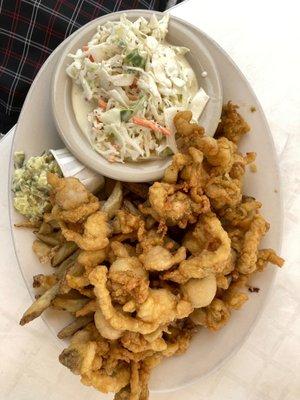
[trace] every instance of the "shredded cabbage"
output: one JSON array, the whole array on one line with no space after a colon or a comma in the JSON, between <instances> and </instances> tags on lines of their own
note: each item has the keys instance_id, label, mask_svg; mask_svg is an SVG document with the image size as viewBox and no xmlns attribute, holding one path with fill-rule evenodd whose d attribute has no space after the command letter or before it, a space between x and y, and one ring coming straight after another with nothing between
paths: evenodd
<instances>
[{"instance_id":1,"label":"shredded cabbage","mask_svg":"<svg viewBox=\"0 0 300 400\"><path fill-rule=\"evenodd\" d=\"M189 49L168 44L165 40L168 29L169 16L165 15L159 21L154 14L149 20L139 18L133 22L128 20L123 13L119 21L106 23L97 27L97 32L83 49L78 49L75 54L69 54L73 61L67 68L66 73L83 89L85 100L95 103L95 109L87 116L91 128L89 133L93 149L112 162L124 162L128 160L134 161L164 156L177 151L176 142L174 137L175 129L172 123L172 118L178 110L187 109L193 105L193 109L199 116L205 105L202 100L202 106L197 108L199 101L199 96L193 100L198 88L194 72L184 58ZM135 121L146 120L167 129L173 134L167 138L161 131L148 128Z\"/></svg>"}]
</instances>

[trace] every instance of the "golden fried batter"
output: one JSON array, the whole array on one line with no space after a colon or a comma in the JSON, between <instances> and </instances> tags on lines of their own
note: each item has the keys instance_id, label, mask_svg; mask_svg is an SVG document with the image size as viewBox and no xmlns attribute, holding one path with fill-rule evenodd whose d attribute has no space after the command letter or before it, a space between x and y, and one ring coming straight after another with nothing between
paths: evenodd
<instances>
[{"instance_id":1,"label":"golden fried batter","mask_svg":"<svg viewBox=\"0 0 300 400\"><path fill-rule=\"evenodd\" d=\"M90 215L97 211L100 207L99 200L94 195L87 191L85 187L78 179L70 177L68 178L60 178L56 175L48 172L47 178L49 184L53 187L52 200L54 206L51 213L46 216L46 222L52 220L61 220L74 223L81 222Z\"/></svg>"},{"instance_id":2,"label":"golden fried batter","mask_svg":"<svg viewBox=\"0 0 300 400\"><path fill-rule=\"evenodd\" d=\"M220 122L216 132L216 136L219 137L221 136L226 138L237 144L242 137L248 132L250 131L250 127L237 111L238 106L229 101L223 108L222 113L221 122Z\"/></svg>"},{"instance_id":3,"label":"golden fried batter","mask_svg":"<svg viewBox=\"0 0 300 400\"><path fill-rule=\"evenodd\" d=\"M88 251L95 251L103 249L107 246L109 242L108 237L110 234L111 230L107 222L107 214L99 211L89 216L84 224L84 232L85 233L81 234L68 228L65 223L61 222L61 226L62 232L67 241L73 241L82 249Z\"/></svg>"},{"instance_id":4,"label":"golden fried batter","mask_svg":"<svg viewBox=\"0 0 300 400\"><path fill-rule=\"evenodd\" d=\"M59 338L71 337L70 344L59 357L61 363L80 376L83 384L91 386L105 393L115 392L114 400L149 400L148 382L151 370L164 359L185 352L198 325L215 332L226 324L233 310L239 309L248 298L245 290L249 277L256 271L262 271L268 262L282 267L284 261L271 249L258 250L260 243L269 226L260 213L261 203L253 198L243 196L243 182L246 169L255 159L255 153L239 153L237 142L250 128L239 114L236 106L229 102L223 109L221 122L214 138L205 136L203 128L192 122L192 112L186 111L178 112L174 119L177 143L180 153L175 154L161 181L150 184L124 183L106 180L106 189L100 194L101 204L76 178L58 178L50 173L47 180L53 188L51 196L52 210L39 225L33 249L42 262L50 261L56 271L51 275L38 275L34 277L34 285L41 295L25 313L21 320L22 325L34 319L50 306L68 311L75 319L58 333Z\"/></svg>"}]
</instances>

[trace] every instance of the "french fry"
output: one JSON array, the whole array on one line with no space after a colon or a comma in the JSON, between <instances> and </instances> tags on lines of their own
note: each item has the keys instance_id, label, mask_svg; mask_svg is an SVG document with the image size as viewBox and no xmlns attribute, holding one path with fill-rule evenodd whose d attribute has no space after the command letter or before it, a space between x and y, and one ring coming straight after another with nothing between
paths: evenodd
<instances>
[{"instance_id":1,"label":"french fry","mask_svg":"<svg viewBox=\"0 0 300 400\"><path fill-rule=\"evenodd\" d=\"M109 218L109 219L113 217L118 209L120 209L122 203L123 197L122 185L119 181L117 182L116 182L115 186L111 194L104 204L102 208L102 211L107 213Z\"/></svg>"},{"instance_id":2,"label":"french fry","mask_svg":"<svg viewBox=\"0 0 300 400\"><path fill-rule=\"evenodd\" d=\"M38 293L44 292L51 288L57 281L57 277L54 275L48 275L38 274L33 277L33 287L36 288L40 289L40 292Z\"/></svg>"},{"instance_id":3,"label":"french fry","mask_svg":"<svg viewBox=\"0 0 300 400\"><path fill-rule=\"evenodd\" d=\"M69 276L80 276L84 271L85 270L83 266L77 262L73 262L73 263L68 266L70 267L67 267L63 276L61 280L60 287L60 293L63 294L69 293L69 291L73 288L69 286L67 278Z\"/></svg>"},{"instance_id":4,"label":"french fry","mask_svg":"<svg viewBox=\"0 0 300 400\"><path fill-rule=\"evenodd\" d=\"M77 246L74 242L64 242L60 247L57 252L52 259L51 263L52 267L56 267L57 266L66 259L73 253L77 250L78 247Z\"/></svg>"},{"instance_id":5,"label":"french fry","mask_svg":"<svg viewBox=\"0 0 300 400\"><path fill-rule=\"evenodd\" d=\"M53 300L57 295L59 291L59 283L57 283L49 289L30 306L23 315L20 321L20 325L24 325L29 322L33 320L42 314L42 312L48 308Z\"/></svg>"},{"instance_id":6,"label":"french fry","mask_svg":"<svg viewBox=\"0 0 300 400\"><path fill-rule=\"evenodd\" d=\"M80 251L79 249L77 250L67 258L58 266L57 267L54 273L55 277L56 275L58 279L64 278L63 277L66 271L70 266L77 258L80 253Z\"/></svg>"},{"instance_id":7,"label":"french fry","mask_svg":"<svg viewBox=\"0 0 300 400\"><path fill-rule=\"evenodd\" d=\"M62 232L57 232L49 234L42 234L38 232L37 231L36 236L37 238L43 242L51 246L55 246L60 245L64 242L64 239L61 233Z\"/></svg>"},{"instance_id":8,"label":"french fry","mask_svg":"<svg viewBox=\"0 0 300 400\"><path fill-rule=\"evenodd\" d=\"M72 322L60 331L58 332L57 336L59 339L63 339L71 336L79 330L87 325L91 322L93 321L93 315L88 315L81 317L77 318Z\"/></svg>"},{"instance_id":9,"label":"french fry","mask_svg":"<svg viewBox=\"0 0 300 400\"><path fill-rule=\"evenodd\" d=\"M123 203L125 207L131 214L139 216L142 216L142 214L138 208L136 208L134 204L130 201L126 199L125 199Z\"/></svg>"},{"instance_id":10,"label":"french fry","mask_svg":"<svg viewBox=\"0 0 300 400\"><path fill-rule=\"evenodd\" d=\"M13 225L19 228L24 228L33 229L40 228L41 224L41 221L34 221L26 220L19 223Z\"/></svg>"},{"instance_id":11,"label":"french fry","mask_svg":"<svg viewBox=\"0 0 300 400\"><path fill-rule=\"evenodd\" d=\"M76 317L82 317L95 312L98 309L97 302L96 300L92 300L85 304L82 309L78 310L76 313Z\"/></svg>"},{"instance_id":12,"label":"french fry","mask_svg":"<svg viewBox=\"0 0 300 400\"><path fill-rule=\"evenodd\" d=\"M126 182L123 182L124 186L131 192L135 194L141 198L146 200L148 197L149 186L145 183Z\"/></svg>"},{"instance_id":13,"label":"french fry","mask_svg":"<svg viewBox=\"0 0 300 400\"><path fill-rule=\"evenodd\" d=\"M80 298L76 299L59 297L56 297L52 300L51 305L52 307L61 310L67 311L71 313L75 313L82 308L86 304L90 301L89 299L85 298Z\"/></svg>"},{"instance_id":14,"label":"french fry","mask_svg":"<svg viewBox=\"0 0 300 400\"><path fill-rule=\"evenodd\" d=\"M47 235L52 233L53 232L53 228L50 224L43 221L39 228L38 233L43 235Z\"/></svg>"},{"instance_id":15,"label":"french fry","mask_svg":"<svg viewBox=\"0 0 300 400\"><path fill-rule=\"evenodd\" d=\"M52 247L45 243L39 240L35 240L32 245L32 249L39 259L39 260L42 264L45 263L49 262L54 256L56 251L57 251L57 247Z\"/></svg>"}]
</instances>

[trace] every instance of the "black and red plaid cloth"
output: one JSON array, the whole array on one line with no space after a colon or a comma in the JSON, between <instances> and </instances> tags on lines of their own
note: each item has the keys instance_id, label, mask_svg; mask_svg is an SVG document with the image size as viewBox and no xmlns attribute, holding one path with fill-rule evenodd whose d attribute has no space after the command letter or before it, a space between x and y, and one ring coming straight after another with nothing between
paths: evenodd
<instances>
[{"instance_id":1,"label":"black and red plaid cloth","mask_svg":"<svg viewBox=\"0 0 300 400\"><path fill-rule=\"evenodd\" d=\"M41 66L53 50L67 37L83 25L100 16L112 12L129 9L152 9L162 11L166 8L167 0L0 0L0 132L5 133L16 123L23 103L30 86Z\"/></svg>"}]
</instances>

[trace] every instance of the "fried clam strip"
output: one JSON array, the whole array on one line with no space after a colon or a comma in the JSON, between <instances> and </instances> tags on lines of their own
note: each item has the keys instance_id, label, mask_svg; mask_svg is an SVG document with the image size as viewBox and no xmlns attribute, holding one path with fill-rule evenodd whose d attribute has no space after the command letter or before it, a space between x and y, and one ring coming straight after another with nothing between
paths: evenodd
<instances>
[{"instance_id":1,"label":"fried clam strip","mask_svg":"<svg viewBox=\"0 0 300 400\"><path fill-rule=\"evenodd\" d=\"M77 260L80 264L84 266L86 270L90 270L97 265L99 265L106 259L107 255L107 250L106 248L95 251L81 251L79 255Z\"/></svg>"},{"instance_id":2,"label":"fried clam strip","mask_svg":"<svg viewBox=\"0 0 300 400\"><path fill-rule=\"evenodd\" d=\"M173 157L171 165L166 169L164 176L163 181L170 184L176 184L177 180L182 180L185 184L185 191L186 189L190 190L190 195L193 201L197 202L195 203L201 202L201 197L203 193L202 189L205 185L208 178L208 175L206 171L203 166L203 153L199 150L194 147L190 147L188 150L188 154L176 153Z\"/></svg>"},{"instance_id":3,"label":"fried clam strip","mask_svg":"<svg viewBox=\"0 0 300 400\"><path fill-rule=\"evenodd\" d=\"M146 362L138 362L132 361L130 365L130 384L124 388L115 395L114 400L147 400L149 395L148 390L148 383L150 375L150 368L148 367Z\"/></svg>"},{"instance_id":4,"label":"fried clam strip","mask_svg":"<svg viewBox=\"0 0 300 400\"><path fill-rule=\"evenodd\" d=\"M192 111L181 111L176 114L173 120L178 136L179 134L179 138L177 141L178 148L184 151L191 146L196 146L197 140L204 135L204 128L195 123L190 123L192 116Z\"/></svg>"},{"instance_id":5,"label":"fried clam strip","mask_svg":"<svg viewBox=\"0 0 300 400\"><path fill-rule=\"evenodd\" d=\"M137 303L143 303L146 299L148 295L149 281L148 272L144 268L142 264L137 257L127 257L119 257L111 264L108 275L111 283L111 294L112 298L122 304L132 299Z\"/></svg>"},{"instance_id":6,"label":"fried clam strip","mask_svg":"<svg viewBox=\"0 0 300 400\"><path fill-rule=\"evenodd\" d=\"M55 298L59 292L59 283L57 283L49 289L30 306L23 315L20 321L20 325L24 325L29 322L41 315L43 311L47 309L51 304L51 303Z\"/></svg>"},{"instance_id":7,"label":"fried clam strip","mask_svg":"<svg viewBox=\"0 0 300 400\"><path fill-rule=\"evenodd\" d=\"M68 348L63 351L59 357L60 362L71 370L73 373L81 375L81 382L86 385L95 387L98 390L104 393L113 392L118 392L129 383L130 377L130 372L126 364L118 364L111 375L109 375L101 368L102 364L102 357L107 355L109 351L109 346L107 342L98 335L98 336L86 330L91 325L88 325L85 329L78 332L74 335Z\"/></svg>"},{"instance_id":8,"label":"fried clam strip","mask_svg":"<svg viewBox=\"0 0 300 400\"><path fill-rule=\"evenodd\" d=\"M145 205L140 206L140 211L146 215L151 215L156 220L162 224L170 226L178 225L182 229L186 227L188 223L195 223L197 219L197 216L210 210L210 206L208 198L204 195L197 198L197 202L193 201L188 195L180 190L181 186L173 185L162 182L156 182L149 188L149 199L150 207L144 204Z\"/></svg>"},{"instance_id":9,"label":"fried clam strip","mask_svg":"<svg viewBox=\"0 0 300 400\"><path fill-rule=\"evenodd\" d=\"M269 228L269 225L262 216L258 214L254 218L252 222L248 231L246 232L237 264L237 269L239 273L246 274L255 272L258 253L258 247L261 240Z\"/></svg>"},{"instance_id":10,"label":"fried clam strip","mask_svg":"<svg viewBox=\"0 0 300 400\"><path fill-rule=\"evenodd\" d=\"M81 222L90 215L98 210L100 206L99 200L94 195L87 191L85 187L78 179L70 177L68 178L60 178L56 175L48 172L47 176L48 182L53 187L52 200L54 205L50 214L45 215L44 218L46 222L53 220L61 220L72 223Z\"/></svg>"},{"instance_id":11,"label":"fried clam strip","mask_svg":"<svg viewBox=\"0 0 300 400\"><path fill-rule=\"evenodd\" d=\"M150 350L157 352L163 351L167 348L167 344L162 337L162 331L160 331L160 336L151 341L147 340L147 334L145 338L145 336L138 333L131 332L125 331L121 337L120 341L123 347L134 353L144 352Z\"/></svg>"},{"instance_id":12,"label":"fried clam strip","mask_svg":"<svg viewBox=\"0 0 300 400\"><path fill-rule=\"evenodd\" d=\"M203 137L198 139L196 145L197 149L201 151L208 162L213 168L209 173L215 176L229 173L234 162L234 155L237 149L235 144L229 140L223 137L218 139L216 139L209 137Z\"/></svg>"},{"instance_id":13,"label":"fried clam strip","mask_svg":"<svg viewBox=\"0 0 300 400\"><path fill-rule=\"evenodd\" d=\"M250 127L238 112L237 113L238 106L229 101L223 108L222 112L221 121L218 126L217 131L215 136L217 137L222 136L228 139L237 144L242 137L248 132L250 131Z\"/></svg>"},{"instance_id":14,"label":"fried clam strip","mask_svg":"<svg viewBox=\"0 0 300 400\"><path fill-rule=\"evenodd\" d=\"M71 229L68 229L68 227L65 223L61 221L61 226L62 232L67 241L72 241L76 243L81 249L88 251L93 251L100 250L104 248L108 245L109 241L108 237L111 231L109 226L107 222L107 214L100 211L98 211L88 217L84 224L84 230L83 235Z\"/></svg>"},{"instance_id":15,"label":"fried clam strip","mask_svg":"<svg viewBox=\"0 0 300 400\"><path fill-rule=\"evenodd\" d=\"M130 377L130 372L127 366L117 366L113 374L109 375L101 371L95 371L87 375L82 375L81 381L84 385L91 386L103 393L118 392L129 383Z\"/></svg>"},{"instance_id":16,"label":"fried clam strip","mask_svg":"<svg viewBox=\"0 0 300 400\"><path fill-rule=\"evenodd\" d=\"M284 259L283 259L277 255L275 251L272 249L263 249L258 251L256 266L257 271L262 271L265 267L268 262L270 262L273 264L279 266L277 267L282 267L284 263Z\"/></svg>"},{"instance_id":17,"label":"fried clam strip","mask_svg":"<svg viewBox=\"0 0 300 400\"><path fill-rule=\"evenodd\" d=\"M241 183L238 179L232 179L227 173L226 175L214 177L210 178L204 190L205 193L209 199L214 209L218 210L226 206L233 207L240 203L242 198Z\"/></svg>"},{"instance_id":18,"label":"fried clam strip","mask_svg":"<svg viewBox=\"0 0 300 400\"><path fill-rule=\"evenodd\" d=\"M219 220L213 213L208 213L200 217L198 224L204 224L209 235L214 238L215 243L217 243L218 248L213 250L205 249L198 255L190 258L181 262L176 270L167 272L163 275L163 279L167 280L171 280L178 283L185 283L191 278L196 278L201 279L213 273L221 273L230 255L230 240L225 230L223 229Z\"/></svg>"},{"instance_id":19,"label":"fried clam strip","mask_svg":"<svg viewBox=\"0 0 300 400\"><path fill-rule=\"evenodd\" d=\"M139 256L139 259L142 263L145 269L149 271L164 271L169 269L182 261L186 259L186 251L185 247L181 247L173 254L168 250L161 246L154 246L144 253Z\"/></svg>"},{"instance_id":20,"label":"fried clam strip","mask_svg":"<svg viewBox=\"0 0 300 400\"><path fill-rule=\"evenodd\" d=\"M111 224L113 229L114 234L119 234L117 233L125 234L129 234L133 232L136 232L140 230L143 231L144 227L144 222L142 218L138 215L135 215L127 211L123 210L119 210L116 212L116 216L114 219Z\"/></svg>"},{"instance_id":21,"label":"fried clam strip","mask_svg":"<svg viewBox=\"0 0 300 400\"><path fill-rule=\"evenodd\" d=\"M250 197L246 197L242 199L242 203L234 207L228 207L222 210L222 208L218 213L222 222L223 226L237 227L244 230L248 230L253 219L262 205L261 203Z\"/></svg>"},{"instance_id":22,"label":"fried clam strip","mask_svg":"<svg viewBox=\"0 0 300 400\"><path fill-rule=\"evenodd\" d=\"M237 310L241 308L243 305L248 299L248 298L247 294L242 292L243 287L244 288L248 281L249 277L248 275L240 275L238 279L230 284L229 288L225 291L222 297L222 299L229 308Z\"/></svg>"},{"instance_id":23,"label":"fried clam strip","mask_svg":"<svg viewBox=\"0 0 300 400\"><path fill-rule=\"evenodd\" d=\"M159 327L160 323L158 322L147 323L137 318L132 317L118 310L112 305L112 301L109 292L107 288L108 271L105 266L98 266L90 273L89 277L90 281L94 286L94 292L97 298L98 304L105 318L113 328L117 330L121 329L144 334L150 333L154 331Z\"/></svg>"},{"instance_id":24,"label":"fried clam strip","mask_svg":"<svg viewBox=\"0 0 300 400\"><path fill-rule=\"evenodd\" d=\"M210 305L208 307L195 309L191 315L190 314L190 318L195 325L199 325L204 326L213 331L216 331L223 327L228 321L231 315L230 310L226 303L220 299L214 298Z\"/></svg>"},{"instance_id":25,"label":"fried clam strip","mask_svg":"<svg viewBox=\"0 0 300 400\"><path fill-rule=\"evenodd\" d=\"M159 325L164 325L176 320L179 320L188 316L193 310L192 304L188 301L179 298L173 294L170 290L163 288L159 288L157 289L149 289L148 296L145 302L138 306L137 311L137 317L142 320L146 322L153 323L159 321Z\"/></svg>"}]
</instances>

